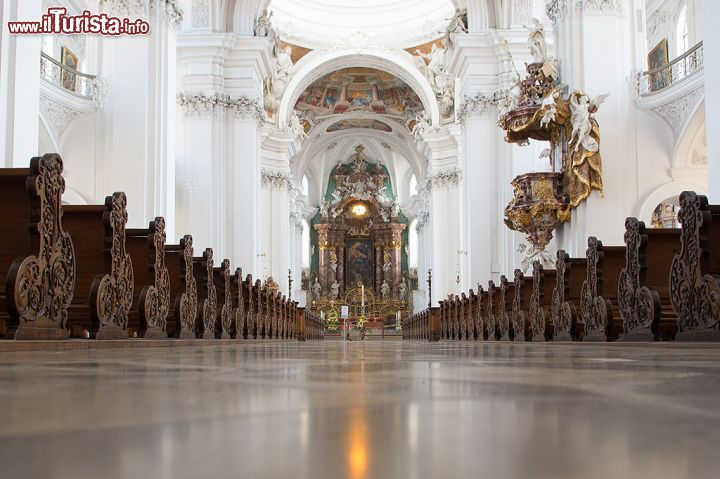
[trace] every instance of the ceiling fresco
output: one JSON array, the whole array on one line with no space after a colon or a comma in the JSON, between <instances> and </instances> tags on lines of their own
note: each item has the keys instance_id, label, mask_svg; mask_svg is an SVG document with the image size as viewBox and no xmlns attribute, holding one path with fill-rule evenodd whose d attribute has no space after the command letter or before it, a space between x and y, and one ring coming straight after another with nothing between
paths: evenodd
<instances>
[{"instance_id":1,"label":"ceiling fresco","mask_svg":"<svg viewBox=\"0 0 720 479\"><path fill-rule=\"evenodd\" d=\"M377 120L366 118L360 118L358 119L347 119L341 120L329 126L326 130L326 132L333 132L356 128L367 128L385 132L392 132L392 128L384 122Z\"/></svg>"},{"instance_id":2,"label":"ceiling fresco","mask_svg":"<svg viewBox=\"0 0 720 479\"><path fill-rule=\"evenodd\" d=\"M295 105L295 109L301 117L311 116L318 119L331 115L352 112L364 112L406 119L416 116L423 108L420 98L404 81L389 73L376 69L360 67L353 67L338 70L322 77L309 86L300 96ZM381 122L375 123L357 123L357 127L347 121L342 129L353 128L372 128L384 131L391 131L390 127Z\"/></svg>"}]
</instances>

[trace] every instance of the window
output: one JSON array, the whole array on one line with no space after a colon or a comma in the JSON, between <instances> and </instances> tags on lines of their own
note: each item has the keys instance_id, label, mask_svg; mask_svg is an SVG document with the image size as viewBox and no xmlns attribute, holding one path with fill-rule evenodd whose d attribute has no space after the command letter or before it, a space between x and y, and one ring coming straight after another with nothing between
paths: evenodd
<instances>
[{"instance_id":1,"label":"window","mask_svg":"<svg viewBox=\"0 0 720 479\"><path fill-rule=\"evenodd\" d=\"M678 18L676 33L676 56L680 56L689 50L689 38L687 12L687 5L684 5L680 11Z\"/></svg>"},{"instance_id":2,"label":"window","mask_svg":"<svg viewBox=\"0 0 720 479\"><path fill-rule=\"evenodd\" d=\"M408 241L408 268L418 268L418 246L417 219L414 219L410 224L409 228Z\"/></svg>"},{"instance_id":3,"label":"window","mask_svg":"<svg viewBox=\"0 0 720 479\"><path fill-rule=\"evenodd\" d=\"M415 175L413 174L410 179L409 184L409 192L408 196L411 197L417 193L416 188L417 190L417 180Z\"/></svg>"},{"instance_id":4,"label":"window","mask_svg":"<svg viewBox=\"0 0 720 479\"><path fill-rule=\"evenodd\" d=\"M304 219L302 223L303 227L301 238L301 263L302 268L310 268L310 230L309 225Z\"/></svg>"}]
</instances>

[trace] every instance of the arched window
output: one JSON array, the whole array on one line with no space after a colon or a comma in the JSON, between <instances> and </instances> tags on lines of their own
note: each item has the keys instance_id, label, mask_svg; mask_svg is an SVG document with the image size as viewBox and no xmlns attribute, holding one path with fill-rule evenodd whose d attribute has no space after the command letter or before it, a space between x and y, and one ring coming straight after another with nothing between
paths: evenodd
<instances>
[{"instance_id":1,"label":"arched window","mask_svg":"<svg viewBox=\"0 0 720 479\"><path fill-rule=\"evenodd\" d=\"M417 190L417 179L415 175L413 174L410 179L409 184L409 192L408 196L410 197L416 194L417 193L416 188Z\"/></svg>"},{"instance_id":2,"label":"arched window","mask_svg":"<svg viewBox=\"0 0 720 479\"><path fill-rule=\"evenodd\" d=\"M309 224L304 219L302 223L303 228L301 238L301 264L302 268L310 268L310 229Z\"/></svg>"},{"instance_id":3,"label":"arched window","mask_svg":"<svg viewBox=\"0 0 720 479\"><path fill-rule=\"evenodd\" d=\"M419 244L417 229L417 219L415 219L409 224L408 241L408 268L418 268L418 263L419 252L418 250Z\"/></svg>"},{"instance_id":4,"label":"arched window","mask_svg":"<svg viewBox=\"0 0 720 479\"><path fill-rule=\"evenodd\" d=\"M676 56L679 56L685 53L689 48L689 32L687 14L687 5L684 5L679 13L676 31Z\"/></svg>"}]
</instances>

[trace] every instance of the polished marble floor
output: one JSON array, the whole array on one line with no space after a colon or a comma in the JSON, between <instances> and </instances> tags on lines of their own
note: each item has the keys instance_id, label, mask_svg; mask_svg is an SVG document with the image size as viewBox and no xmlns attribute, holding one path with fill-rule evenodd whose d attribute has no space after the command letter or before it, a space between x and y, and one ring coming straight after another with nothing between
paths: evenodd
<instances>
[{"instance_id":1,"label":"polished marble floor","mask_svg":"<svg viewBox=\"0 0 720 479\"><path fill-rule=\"evenodd\" d=\"M117 478L314 478L555 478L720 478L720 347L636 347L623 345L479 344L404 342L327 342L249 344L193 347L0 353L0 478L112 479Z\"/></svg>"}]
</instances>

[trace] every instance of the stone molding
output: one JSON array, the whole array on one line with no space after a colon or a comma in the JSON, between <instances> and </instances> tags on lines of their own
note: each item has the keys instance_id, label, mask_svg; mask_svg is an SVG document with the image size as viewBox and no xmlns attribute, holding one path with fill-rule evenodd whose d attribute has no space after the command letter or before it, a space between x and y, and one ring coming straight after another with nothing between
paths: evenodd
<instances>
[{"instance_id":1,"label":"stone molding","mask_svg":"<svg viewBox=\"0 0 720 479\"><path fill-rule=\"evenodd\" d=\"M270 187L275 188L291 188L291 182L290 173L262 168L261 173L261 182L262 186Z\"/></svg>"},{"instance_id":2,"label":"stone molding","mask_svg":"<svg viewBox=\"0 0 720 479\"><path fill-rule=\"evenodd\" d=\"M263 112L259 102L257 99L246 97L232 97L226 94L216 92L200 93L189 93L179 92L177 95L177 103L187 117L211 117L217 114L228 110L233 111L238 118L245 119L255 119L259 122L263 120Z\"/></svg>"},{"instance_id":3,"label":"stone molding","mask_svg":"<svg viewBox=\"0 0 720 479\"><path fill-rule=\"evenodd\" d=\"M554 24L563 19L572 11L577 15L591 14L600 15L621 15L624 13L623 0L546 0L545 6L547 16Z\"/></svg>"},{"instance_id":4,"label":"stone molding","mask_svg":"<svg viewBox=\"0 0 720 479\"><path fill-rule=\"evenodd\" d=\"M175 30L179 28L183 19L183 11L178 0L100 0L100 6L106 11L116 16L137 17L165 22Z\"/></svg>"},{"instance_id":5,"label":"stone molding","mask_svg":"<svg viewBox=\"0 0 720 479\"><path fill-rule=\"evenodd\" d=\"M427 179L425 188L428 192L434 187L439 187L456 186L462 181L462 171L460 167L455 166L432 174Z\"/></svg>"}]
</instances>

